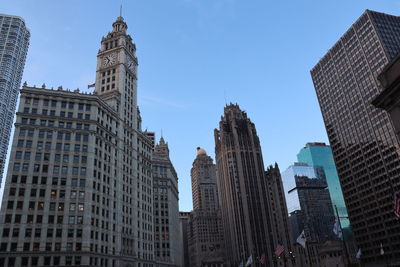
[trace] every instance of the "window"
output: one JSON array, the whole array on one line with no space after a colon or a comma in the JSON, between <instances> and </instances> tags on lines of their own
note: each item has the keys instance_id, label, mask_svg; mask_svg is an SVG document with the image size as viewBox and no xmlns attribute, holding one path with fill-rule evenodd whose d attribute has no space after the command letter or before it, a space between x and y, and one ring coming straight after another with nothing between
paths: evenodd
<instances>
[{"instance_id":1,"label":"window","mask_svg":"<svg viewBox=\"0 0 400 267\"><path fill-rule=\"evenodd\" d=\"M19 171L20 169L20 163L14 163L13 171L14 170L15 171Z\"/></svg>"},{"instance_id":2,"label":"window","mask_svg":"<svg viewBox=\"0 0 400 267\"><path fill-rule=\"evenodd\" d=\"M74 178L72 179L71 180L71 186L72 186L76 187L78 182L78 179Z\"/></svg>"},{"instance_id":3,"label":"window","mask_svg":"<svg viewBox=\"0 0 400 267\"><path fill-rule=\"evenodd\" d=\"M22 151L16 151L15 155L15 159L21 159L22 157Z\"/></svg>"},{"instance_id":4,"label":"window","mask_svg":"<svg viewBox=\"0 0 400 267\"><path fill-rule=\"evenodd\" d=\"M24 140L18 140L17 147L23 147L24 145Z\"/></svg>"},{"instance_id":5,"label":"window","mask_svg":"<svg viewBox=\"0 0 400 267\"><path fill-rule=\"evenodd\" d=\"M83 110L84 108L84 104L80 103L79 102L78 107L79 110Z\"/></svg>"},{"instance_id":6,"label":"window","mask_svg":"<svg viewBox=\"0 0 400 267\"><path fill-rule=\"evenodd\" d=\"M19 134L19 136L25 136L26 130L24 129L20 129Z\"/></svg>"},{"instance_id":7,"label":"window","mask_svg":"<svg viewBox=\"0 0 400 267\"><path fill-rule=\"evenodd\" d=\"M25 152L24 155L24 160L29 160L30 158L30 156L31 152Z\"/></svg>"},{"instance_id":8,"label":"window","mask_svg":"<svg viewBox=\"0 0 400 267\"><path fill-rule=\"evenodd\" d=\"M72 122L67 122L66 127L67 128L72 128Z\"/></svg>"},{"instance_id":9,"label":"window","mask_svg":"<svg viewBox=\"0 0 400 267\"><path fill-rule=\"evenodd\" d=\"M69 224L75 224L75 216L69 216L68 221Z\"/></svg>"}]
</instances>

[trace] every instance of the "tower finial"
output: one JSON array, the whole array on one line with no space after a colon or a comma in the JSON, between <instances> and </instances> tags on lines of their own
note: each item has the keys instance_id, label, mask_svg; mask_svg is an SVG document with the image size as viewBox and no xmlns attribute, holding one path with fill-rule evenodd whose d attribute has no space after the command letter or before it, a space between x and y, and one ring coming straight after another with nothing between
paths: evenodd
<instances>
[{"instance_id":1,"label":"tower finial","mask_svg":"<svg viewBox=\"0 0 400 267\"><path fill-rule=\"evenodd\" d=\"M120 6L120 17L122 17L122 3Z\"/></svg>"}]
</instances>

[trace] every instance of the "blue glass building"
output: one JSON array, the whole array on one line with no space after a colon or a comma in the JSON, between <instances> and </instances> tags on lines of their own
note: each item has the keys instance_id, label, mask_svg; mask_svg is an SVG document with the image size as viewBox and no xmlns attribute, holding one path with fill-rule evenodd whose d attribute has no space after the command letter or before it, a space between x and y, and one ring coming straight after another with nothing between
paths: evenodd
<instances>
[{"instance_id":1,"label":"blue glass building","mask_svg":"<svg viewBox=\"0 0 400 267\"><path fill-rule=\"evenodd\" d=\"M339 215L341 218L341 223L343 228L349 228L349 224L348 215L342 191L331 148L324 143L316 143L307 143L305 147L301 149L297 156L298 162L306 163L310 166L321 166L324 170L333 208L337 207Z\"/></svg>"}]
</instances>

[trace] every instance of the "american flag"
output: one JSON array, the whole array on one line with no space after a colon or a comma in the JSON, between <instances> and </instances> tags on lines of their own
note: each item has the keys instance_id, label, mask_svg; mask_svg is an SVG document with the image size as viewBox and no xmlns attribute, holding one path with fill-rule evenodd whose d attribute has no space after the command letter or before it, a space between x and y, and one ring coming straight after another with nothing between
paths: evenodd
<instances>
[{"instance_id":1,"label":"american flag","mask_svg":"<svg viewBox=\"0 0 400 267\"><path fill-rule=\"evenodd\" d=\"M394 213L397 218L400 218L400 199L397 195L397 194L393 192L393 203Z\"/></svg>"},{"instance_id":2,"label":"american flag","mask_svg":"<svg viewBox=\"0 0 400 267\"><path fill-rule=\"evenodd\" d=\"M95 87L95 83L88 85L88 89L92 87Z\"/></svg>"},{"instance_id":3,"label":"american flag","mask_svg":"<svg viewBox=\"0 0 400 267\"><path fill-rule=\"evenodd\" d=\"M284 249L284 248L283 244L279 243L278 244L274 252L274 254L278 257L283 253Z\"/></svg>"},{"instance_id":4,"label":"american flag","mask_svg":"<svg viewBox=\"0 0 400 267\"><path fill-rule=\"evenodd\" d=\"M265 264L265 253L263 253L260 258L259 260L260 264Z\"/></svg>"}]
</instances>

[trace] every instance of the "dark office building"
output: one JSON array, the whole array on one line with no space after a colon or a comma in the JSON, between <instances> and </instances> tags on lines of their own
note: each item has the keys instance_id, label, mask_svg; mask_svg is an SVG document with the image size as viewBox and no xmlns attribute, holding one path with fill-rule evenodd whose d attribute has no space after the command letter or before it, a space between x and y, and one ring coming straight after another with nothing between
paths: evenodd
<instances>
[{"instance_id":1,"label":"dark office building","mask_svg":"<svg viewBox=\"0 0 400 267\"><path fill-rule=\"evenodd\" d=\"M385 14L367 10L362 15L316 65L311 71L311 73L340 179L349 216L357 246L361 249L363 254L362 261L365 266L383 266L386 258L391 264L400 265L400 225L394 214L390 182L398 192L400 185L400 162L399 158L400 148L393 125L387 113L374 107L371 102L383 89L376 78L386 64L396 56L400 50L400 17ZM385 252L385 258L379 254L381 242Z\"/></svg>"},{"instance_id":2,"label":"dark office building","mask_svg":"<svg viewBox=\"0 0 400 267\"><path fill-rule=\"evenodd\" d=\"M273 250L277 243L273 233L270 202L268 198L270 194L265 176L260 142L256 132L255 125L250 120L245 112L240 109L238 105L230 104L225 107L219 126L219 130L215 130L215 146L218 181L218 190L220 195L226 252L230 261L228 266L238 266L242 261L246 262L249 256L256 258L265 253L267 266L273 266ZM252 266L261 266L255 260Z\"/></svg>"}]
</instances>

